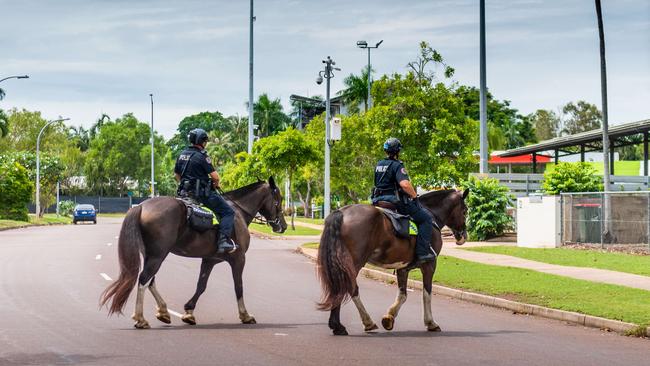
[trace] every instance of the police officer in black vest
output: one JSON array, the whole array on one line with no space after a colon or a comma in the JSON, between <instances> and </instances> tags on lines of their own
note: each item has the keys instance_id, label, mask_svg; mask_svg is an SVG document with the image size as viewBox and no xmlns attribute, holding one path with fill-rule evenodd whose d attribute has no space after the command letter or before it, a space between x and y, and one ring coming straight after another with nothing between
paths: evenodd
<instances>
[{"instance_id":1,"label":"police officer in black vest","mask_svg":"<svg viewBox=\"0 0 650 366\"><path fill-rule=\"evenodd\" d=\"M234 211L220 195L215 192L219 185L220 177L212 165L211 160L205 150L208 139L207 131L198 128L190 131L188 135L190 146L183 151L177 160L174 171L176 179L179 183L177 194L181 196L190 196L212 210L219 219L219 235L217 241L218 253L232 253L238 248L231 238L234 222Z\"/></svg>"},{"instance_id":2,"label":"police officer in black vest","mask_svg":"<svg viewBox=\"0 0 650 366\"><path fill-rule=\"evenodd\" d=\"M374 187L372 198L373 205L380 201L385 201L395 204L399 213L410 216L417 226L418 230L416 241L416 254L417 258L416 263L420 264L434 260L435 256L431 248L431 243L433 231L433 222L432 217L427 210L423 209L417 200L417 194L411 183L403 164L399 159L399 153L402 148L401 142L396 138L390 138L384 143L383 148L387 155L387 158L380 160L375 169Z\"/></svg>"}]
</instances>

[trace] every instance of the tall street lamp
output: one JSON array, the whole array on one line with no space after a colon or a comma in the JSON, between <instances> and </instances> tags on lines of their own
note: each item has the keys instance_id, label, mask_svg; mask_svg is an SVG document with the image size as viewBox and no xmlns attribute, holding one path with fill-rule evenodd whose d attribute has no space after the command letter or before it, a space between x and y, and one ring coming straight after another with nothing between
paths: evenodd
<instances>
[{"instance_id":1,"label":"tall street lamp","mask_svg":"<svg viewBox=\"0 0 650 366\"><path fill-rule=\"evenodd\" d=\"M20 76L11 76L0 79L0 82L10 79L14 78L17 79L27 79L30 77L27 75L24 75Z\"/></svg>"},{"instance_id":2,"label":"tall street lamp","mask_svg":"<svg viewBox=\"0 0 650 366\"><path fill-rule=\"evenodd\" d=\"M249 31L249 99L248 136L248 143L247 150L248 154L252 154L252 148L254 140L254 127L253 104L254 103L253 96L253 55L254 57L253 48L253 23L255 20L253 9L253 0L250 0L250 8Z\"/></svg>"},{"instance_id":3,"label":"tall street lamp","mask_svg":"<svg viewBox=\"0 0 650 366\"><path fill-rule=\"evenodd\" d=\"M151 102L151 138L150 136L151 144L151 172L150 191L152 199L155 195L155 190L154 167L154 127L153 122L154 124L153 111L154 109L153 94L149 94Z\"/></svg>"},{"instance_id":4,"label":"tall street lamp","mask_svg":"<svg viewBox=\"0 0 650 366\"><path fill-rule=\"evenodd\" d=\"M51 124L66 121L70 118L62 118L64 119L59 119L48 122L40 131L37 137L36 152L36 212L36 217L38 220L40 213L40 143L41 137L45 129Z\"/></svg>"},{"instance_id":5,"label":"tall street lamp","mask_svg":"<svg viewBox=\"0 0 650 366\"><path fill-rule=\"evenodd\" d=\"M319 76L317 77L316 82L318 85L322 84L324 77L326 80L326 107L325 130L325 156L324 189L324 210L323 217L326 218L330 212L330 79L334 77L334 70L340 71L342 69L334 67L335 63L328 55L327 59L322 61L325 65L325 69L319 72Z\"/></svg>"},{"instance_id":6,"label":"tall street lamp","mask_svg":"<svg viewBox=\"0 0 650 366\"><path fill-rule=\"evenodd\" d=\"M488 168L488 148L487 103L486 76L486 67L485 22L485 0L480 0L480 132L480 159L479 172L483 174L489 173Z\"/></svg>"},{"instance_id":7,"label":"tall street lamp","mask_svg":"<svg viewBox=\"0 0 650 366\"><path fill-rule=\"evenodd\" d=\"M375 46L369 46L365 40L357 41L357 46L363 49L367 49L368 58L368 62L367 69L368 67L367 84L368 90L367 92L366 111L370 108L371 104L371 80L370 82L371 76L370 77L371 71L370 50L374 48L377 49L383 42L383 40L379 41Z\"/></svg>"}]
</instances>

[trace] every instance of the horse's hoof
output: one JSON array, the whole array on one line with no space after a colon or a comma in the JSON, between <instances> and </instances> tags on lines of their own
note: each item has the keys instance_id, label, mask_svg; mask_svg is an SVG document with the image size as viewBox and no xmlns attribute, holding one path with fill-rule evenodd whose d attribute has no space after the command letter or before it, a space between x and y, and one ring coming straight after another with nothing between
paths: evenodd
<instances>
[{"instance_id":1,"label":"horse's hoof","mask_svg":"<svg viewBox=\"0 0 650 366\"><path fill-rule=\"evenodd\" d=\"M342 328L338 328L333 330L333 334L339 336L347 336L348 334L347 330L343 327Z\"/></svg>"},{"instance_id":2,"label":"horse's hoof","mask_svg":"<svg viewBox=\"0 0 650 366\"><path fill-rule=\"evenodd\" d=\"M378 328L378 326L374 323L370 324L372 325L368 325L364 327L364 331L368 332L379 329Z\"/></svg>"},{"instance_id":3,"label":"horse's hoof","mask_svg":"<svg viewBox=\"0 0 650 366\"><path fill-rule=\"evenodd\" d=\"M156 313L156 318L160 321L166 324L170 324L171 323L171 319L169 313L163 313L160 312Z\"/></svg>"},{"instance_id":4,"label":"horse's hoof","mask_svg":"<svg viewBox=\"0 0 650 366\"><path fill-rule=\"evenodd\" d=\"M253 316L248 316L250 317L241 320L243 324L258 324Z\"/></svg>"},{"instance_id":5,"label":"horse's hoof","mask_svg":"<svg viewBox=\"0 0 650 366\"><path fill-rule=\"evenodd\" d=\"M145 320L139 320L141 321L137 321L134 325L135 328L140 329L149 329L150 327L149 323Z\"/></svg>"},{"instance_id":6,"label":"horse's hoof","mask_svg":"<svg viewBox=\"0 0 650 366\"><path fill-rule=\"evenodd\" d=\"M187 324L192 325L196 325L196 320L193 314L191 314L185 313L181 318L182 321Z\"/></svg>"},{"instance_id":7,"label":"horse's hoof","mask_svg":"<svg viewBox=\"0 0 650 366\"><path fill-rule=\"evenodd\" d=\"M388 315L387 315L382 318L382 325L384 328L384 329L389 331L393 329L394 325L394 320L395 320L394 316Z\"/></svg>"},{"instance_id":8,"label":"horse's hoof","mask_svg":"<svg viewBox=\"0 0 650 366\"><path fill-rule=\"evenodd\" d=\"M441 329L439 325L435 324L431 324L427 325L427 330L430 332L441 332Z\"/></svg>"}]
</instances>

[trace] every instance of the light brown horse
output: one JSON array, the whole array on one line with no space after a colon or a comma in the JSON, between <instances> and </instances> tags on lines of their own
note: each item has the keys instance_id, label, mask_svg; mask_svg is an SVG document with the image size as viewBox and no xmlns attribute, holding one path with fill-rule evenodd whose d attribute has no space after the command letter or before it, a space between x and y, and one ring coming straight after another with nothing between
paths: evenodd
<instances>
[{"instance_id":1,"label":"light brown horse","mask_svg":"<svg viewBox=\"0 0 650 366\"><path fill-rule=\"evenodd\" d=\"M225 261L231 266L240 319L243 323L252 324L256 322L253 316L249 314L244 304L243 297L242 275L245 263L245 255L250 243L250 235L247 227L258 212L269 222L275 232L284 232L287 228L282 209L282 195L271 177L268 183L261 181L224 194L224 196L235 210L235 221L233 239L240 248L232 254L217 254L215 240L218 228L202 232L194 231L187 223L187 206L173 197L158 197L147 200L127 213L122 225L118 242L118 251L120 267L119 278L102 293L100 301L102 306L112 300L108 314L121 313L138 279L138 287L134 318L136 328L149 328L149 324L143 315L143 303L145 290L149 288L157 304L156 318L165 323L171 323L170 315L165 302L157 290L155 284L155 275L169 252L183 257L202 258L201 271L194 296L187 302L182 320L190 324L196 323L193 313L197 300L205 289L210 272L215 264ZM140 257L141 253L145 260L140 273Z\"/></svg>"},{"instance_id":2,"label":"light brown horse","mask_svg":"<svg viewBox=\"0 0 650 366\"><path fill-rule=\"evenodd\" d=\"M340 321L340 306L351 298L359 312L365 331L376 330L377 326L367 312L360 298L356 277L363 266L368 263L387 269L396 269L399 291L396 299L382 319L382 325L387 330L393 330L395 318L407 297L407 287L408 273L413 267L415 248L415 236L408 239L396 236L390 221L378 208L368 205L357 204L344 207L331 213L326 220L320 242L318 257L318 272L323 291L322 299L318 305L320 310L330 310L329 327L335 335L348 335L347 331ZM436 255L440 254L443 245L440 229L445 225L451 229L458 245L462 245L467 237L465 219L467 208L464 201L470 191L445 190L430 192L419 197L420 202L424 208L429 210L434 220L434 229L432 247ZM431 299L432 281L436 266L436 260L419 266L422 272L423 288L424 323L428 331L441 331L440 327L433 319L431 312Z\"/></svg>"}]
</instances>

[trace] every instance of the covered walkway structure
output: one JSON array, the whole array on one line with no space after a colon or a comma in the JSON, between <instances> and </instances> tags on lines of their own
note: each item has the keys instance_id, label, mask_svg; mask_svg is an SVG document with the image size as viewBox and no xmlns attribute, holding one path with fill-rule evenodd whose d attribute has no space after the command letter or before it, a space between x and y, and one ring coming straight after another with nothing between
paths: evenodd
<instances>
[{"instance_id":1,"label":"covered walkway structure","mask_svg":"<svg viewBox=\"0 0 650 366\"><path fill-rule=\"evenodd\" d=\"M544 157L553 159L557 163L560 157L572 155L580 154L580 161L585 161L585 153L589 152L602 151L602 129L598 129L572 135L559 137L549 140L543 141L539 143L506 151L498 155L503 158L513 157L531 154L533 173L537 172L538 157ZM615 175L614 168L614 159L615 149L626 146L643 144L643 172L644 176L648 177L649 142L650 128L650 119L613 126L609 128L610 150L609 156L610 162L611 175Z\"/></svg>"}]
</instances>

